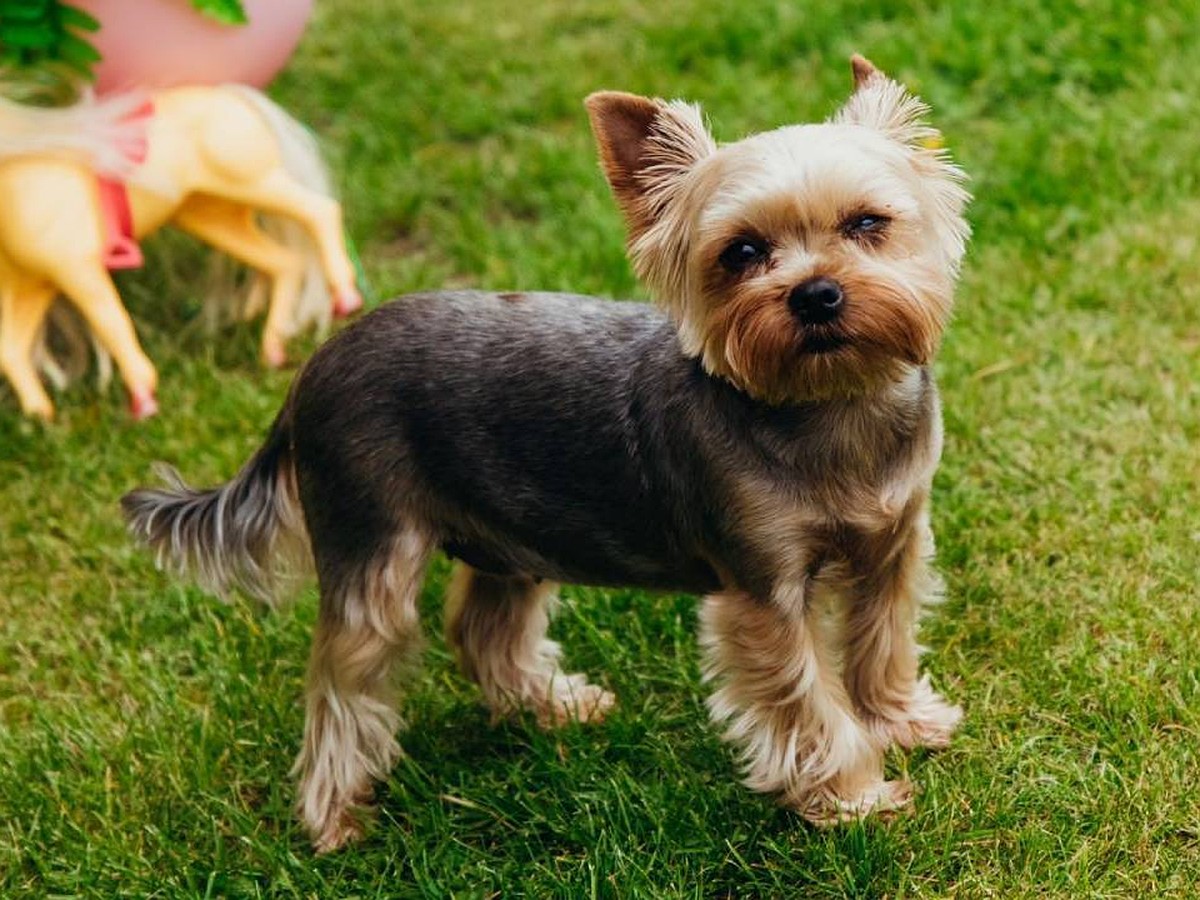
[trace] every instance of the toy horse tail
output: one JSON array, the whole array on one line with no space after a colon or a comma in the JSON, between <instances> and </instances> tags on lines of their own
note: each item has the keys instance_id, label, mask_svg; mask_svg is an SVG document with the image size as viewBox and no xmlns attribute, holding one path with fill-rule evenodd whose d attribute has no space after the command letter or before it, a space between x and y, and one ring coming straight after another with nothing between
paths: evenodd
<instances>
[{"instance_id":1,"label":"toy horse tail","mask_svg":"<svg viewBox=\"0 0 1200 900\"><path fill-rule=\"evenodd\" d=\"M78 101L69 107L49 108L27 105L0 96L0 131L5 135L0 150L0 159L22 156L41 156L63 154L82 159L98 174L115 179L127 179L139 161L133 148L144 146L148 95L145 91L132 91L100 99L95 98L87 89Z\"/></svg>"},{"instance_id":2,"label":"toy horse tail","mask_svg":"<svg viewBox=\"0 0 1200 900\"><path fill-rule=\"evenodd\" d=\"M308 570L308 540L290 452L291 403L290 399L275 421L266 440L235 477L223 485L205 490L190 488L173 468L161 464L157 468L168 484L163 488L138 488L125 495L120 502L132 534L155 552L158 567L189 574L204 588L224 598L234 587L273 605L292 578Z\"/></svg>"},{"instance_id":3,"label":"toy horse tail","mask_svg":"<svg viewBox=\"0 0 1200 900\"><path fill-rule=\"evenodd\" d=\"M50 308L44 326L31 351L34 364L57 390L62 390L85 373L93 355L97 366L97 384L101 390L106 390L111 380L113 372L112 358L89 328L77 310L64 298L58 297Z\"/></svg>"},{"instance_id":4,"label":"toy horse tail","mask_svg":"<svg viewBox=\"0 0 1200 900\"><path fill-rule=\"evenodd\" d=\"M314 134L262 93L248 86L229 84L224 88L234 92L259 113L276 139L285 170L296 182L313 191L328 197L335 197L332 182ZM331 316L332 300L318 251L308 232L293 220L278 215L262 214L261 221L268 233L281 243L303 256L306 262L302 287L292 324L297 332L312 324L322 329L328 326ZM266 285L251 286L250 296L266 296Z\"/></svg>"}]
</instances>

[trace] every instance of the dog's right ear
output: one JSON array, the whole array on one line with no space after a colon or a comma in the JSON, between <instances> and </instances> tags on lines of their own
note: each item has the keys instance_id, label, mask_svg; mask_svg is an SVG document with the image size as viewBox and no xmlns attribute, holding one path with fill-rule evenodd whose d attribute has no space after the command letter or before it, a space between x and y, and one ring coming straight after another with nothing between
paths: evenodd
<instances>
[{"instance_id":1,"label":"dog's right ear","mask_svg":"<svg viewBox=\"0 0 1200 900\"><path fill-rule=\"evenodd\" d=\"M832 121L857 124L874 129L900 143L913 148L941 146L941 135L924 120L929 108L903 86L885 74L863 56L856 54L850 59L855 91Z\"/></svg>"},{"instance_id":2,"label":"dog's right ear","mask_svg":"<svg viewBox=\"0 0 1200 900\"><path fill-rule=\"evenodd\" d=\"M678 101L668 102L621 92L606 91L591 94L585 102L598 147L604 172L634 237L648 229L658 220L684 176L698 161L716 150L715 143L705 127L698 107Z\"/></svg>"}]
</instances>

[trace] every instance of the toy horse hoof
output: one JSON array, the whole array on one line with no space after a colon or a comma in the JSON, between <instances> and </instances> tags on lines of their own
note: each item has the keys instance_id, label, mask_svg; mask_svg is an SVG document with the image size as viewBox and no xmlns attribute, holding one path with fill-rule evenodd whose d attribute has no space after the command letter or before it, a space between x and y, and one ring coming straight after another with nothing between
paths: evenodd
<instances>
[{"instance_id":1,"label":"toy horse hoof","mask_svg":"<svg viewBox=\"0 0 1200 900\"><path fill-rule=\"evenodd\" d=\"M131 394L130 403L130 408L132 416L135 421L142 421L156 414L159 408L156 398L152 392L147 392L140 394Z\"/></svg>"},{"instance_id":2,"label":"toy horse hoof","mask_svg":"<svg viewBox=\"0 0 1200 900\"><path fill-rule=\"evenodd\" d=\"M51 405L37 405L31 406L24 409L25 414L30 417L47 423L53 421L55 414L55 408Z\"/></svg>"},{"instance_id":3,"label":"toy horse hoof","mask_svg":"<svg viewBox=\"0 0 1200 900\"><path fill-rule=\"evenodd\" d=\"M363 302L361 295L356 288L351 287L340 291L335 295L333 306L333 312L336 318L345 318L362 308Z\"/></svg>"},{"instance_id":4,"label":"toy horse hoof","mask_svg":"<svg viewBox=\"0 0 1200 900\"><path fill-rule=\"evenodd\" d=\"M286 350L282 343L274 344L264 344L262 351L262 357L263 361L269 368L280 369L286 366L288 361Z\"/></svg>"}]
</instances>

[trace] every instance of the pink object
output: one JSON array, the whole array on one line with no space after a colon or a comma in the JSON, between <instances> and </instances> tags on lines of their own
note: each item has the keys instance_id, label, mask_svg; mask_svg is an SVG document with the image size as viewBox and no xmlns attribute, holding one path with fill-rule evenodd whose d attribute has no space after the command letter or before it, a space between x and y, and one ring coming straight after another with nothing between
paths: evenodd
<instances>
[{"instance_id":1,"label":"pink object","mask_svg":"<svg viewBox=\"0 0 1200 900\"><path fill-rule=\"evenodd\" d=\"M145 260L135 238L130 202L125 182L100 175L97 180L98 204L105 240L103 263L110 270L139 268ZM124 122L141 126L137 132L124 132L118 145L121 152L131 163L139 164L145 161L148 150L145 128L153 112L153 102L147 101L124 118Z\"/></svg>"},{"instance_id":2,"label":"pink object","mask_svg":"<svg viewBox=\"0 0 1200 900\"><path fill-rule=\"evenodd\" d=\"M249 22L244 25L224 25L198 13L188 0L72 0L100 21L101 29L89 37L103 58L96 68L96 91L101 94L136 87L156 89L186 84L215 84L237 82L262 88L283 67L298 43L312 11L313 0L242 0Z\"/></svg>"},{"instance_id":3,"label":"pink object","mask_svg":"<svg viewBox=\"0 0 1200 900\"><path fill-rule=\"evenodd\" d=\"M362 297L356 288L352 286L338 291L334 297L333 310L335 318L344 318L359 310L363 305Z\"/></svg>"},{"instance_id":4,"label":"pink object","mask_svg":"<svg viewBox=\"0 0 1200 900\"><path fill-rule=\"evenodd\" d=\"M148 140L145 132L154 113L153 100L147 99L142 104L122 118L121 123L137 127L137 131L129 131L123 132L118 142L118 147L121 153L129 159L132 163L139 164L145 161L148 153Z\"/></svg>"},{"instance_id":5,"label":"pink object","mask_svg":"<svg viewBox=\"0 0 1200 900\"><path fill-rule=\"evenodd\" d=\"M99 210L104 231L105 242L102 262L107 269L114 270L138 268L144 263L143 256L134 236L131 210L126 185L122 182L101 177L97 178Z\"/></svg>"},{"instance_id":6,"label":"pink object","mask_svg":"<svg viewBox=\"0 0 1200 900\"><path fill-rule=\"evenodd\" d=\"M159 410L157 399L152 392L130 395L130 410L132 418L136 421L142 421L157 414Z\"/></svg>"}]
</instances>

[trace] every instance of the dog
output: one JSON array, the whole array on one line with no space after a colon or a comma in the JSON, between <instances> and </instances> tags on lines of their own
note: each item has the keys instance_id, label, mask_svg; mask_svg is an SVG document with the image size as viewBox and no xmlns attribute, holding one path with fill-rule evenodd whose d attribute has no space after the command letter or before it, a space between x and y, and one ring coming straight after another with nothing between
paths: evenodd
<instances>
[{"instance_id":1,"label":"dog","mask_svg":"<svg viewBox=\"0 0 1200 900\"><path fill-rule=\"evenodd\" d=\"M931 566L930 489L942 444L940 402L930 366L947 321L966 240L964 173L947 157L919 99L857 55L852 96L829 121L781 128L717 147L695 106L606 91L585 100L605 174L627 223L632 264L662 307L547 293L433 292L406 296L380 307L324 344L299 374L265 442L233 480L215 489L138 489L122 500L132 530L165 564L189 571L209 590L275 596L299 553L312 555L321 603L309 664L303 745L296 763L298 813L320 853L360 837L375 781L385 778L399 753L396 673L421 645L416 599L426 562L438 548L457 561L446 600L445 632L461 666L498 715L530 710L542 725L600 720L615 698L581 674L567 674L546 631L559 582L660 589L704 594L700 636L711 716L738 751L747 783L822 825L910 805L912 785L883 777L887 747L945 746L962 715L918 673L917 611L940 590Z\"/></svg>"}]
</instances>

